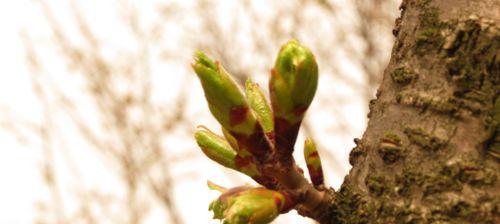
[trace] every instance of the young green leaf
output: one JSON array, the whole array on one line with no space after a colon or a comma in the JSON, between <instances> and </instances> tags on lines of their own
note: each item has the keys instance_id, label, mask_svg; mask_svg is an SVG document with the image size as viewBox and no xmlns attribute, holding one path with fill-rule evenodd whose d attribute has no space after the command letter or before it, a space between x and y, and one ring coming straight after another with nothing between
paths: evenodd
<instances>
[{"instance_id":1,"label":"young green leaf","mask_svg":"<svg viewBox=\"0 0 500 224\"><path fill-rule=\"evenodd\" d=\"M244 156L240 154L241 150L239 152L235 151L224 137L218 135L212 132L206 128L200 125L200 129L195 132L195 138L199 146L207 157L225 167L233 169L245 174L255 179L259 178L261 174L257 166L254 158L246 152L248 156Z\"/></svg>"},{"instance_id":2,"label":"young green leaf","mask_svg":"<svg viewBox=\"0 0 500 224\"><path fill-rule=\"evenodd\" d=\"M258 120L267 136L271 138L274 131L274 122L273 113L268 102L267 101L265 95L260 88L258 84L254 83L248 78L245 85L246 87L246 95L250 106L257 116Z\"/></svg>"},{"instance_id":3,"label":"young green leaf","mask_svg":"<svg viewBox=\"0 0 500 224\"><path fill-rule=\"evenodd\" d=\"M222 137L216 134L205 128L201 128L195 132L195 138L199 146L207 157L220 164L228 168L237 169L235 163L235 159L237 155L236 151L234 151L226 140Z\"/></svg>"},{"instance_id":4,"label":"young green leaf","mask_svg":"<svg viewBox=\"0 0 500 224\"><path fill-rule=\"evenodd\" d=\"M213 115L224 128L232 132L249 135L254 132L256 123L256 117L251 113L250 113L248 104L242 92L235 82L228 73L219 63L212 60L203 53L198 51L195 55L195 62L192 66L200 81L204 90L206 99L210 110Z\"/></svg>"}]
</instances>

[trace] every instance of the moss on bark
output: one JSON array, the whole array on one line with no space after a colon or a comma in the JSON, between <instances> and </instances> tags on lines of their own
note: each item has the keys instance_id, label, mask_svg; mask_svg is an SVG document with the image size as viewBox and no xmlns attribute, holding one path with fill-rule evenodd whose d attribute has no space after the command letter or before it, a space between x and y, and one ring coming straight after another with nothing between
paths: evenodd
<instances>
[{"instance_id":1,"label":"moss on bark","mask_svg":"<svg viewBox=\"0 0 500 224\"><path fill-rule=\"evenodd\" d=\"M325 223L500 223L500 159L500 101L499 97L500 87L500 33L498 23L500 15L495 18L483 18L491 5L498 6L498 2L486 0L481 3L462 0L405 0L401 19L397 19L399 26L391 60L381 85L377 99L370 102L370 121L362 140L356 139L356 146L349 155L353 168L339 191L331 194L334 199L325 215ZM473 14L464 5L474 6L477 13ZM442 10L447 10L446 16L442 15Z\"/></svg>"}]
</instances>

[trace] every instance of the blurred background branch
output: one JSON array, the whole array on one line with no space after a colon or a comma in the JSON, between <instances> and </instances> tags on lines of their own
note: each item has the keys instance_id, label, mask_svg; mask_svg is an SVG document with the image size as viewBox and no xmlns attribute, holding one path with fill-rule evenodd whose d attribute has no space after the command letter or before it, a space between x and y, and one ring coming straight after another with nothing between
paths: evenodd
<instances>
[{"instance_id":1,"label":"blurred background branch","mask_svg":"<svg viewBox=\"0 0 500 224\"><path fill-rule=\"evenodd\" d=\"M74 0L61 4L40 0L31 3L38 13L44 35L25 27L20 35L24 47L30 87L37 103L28 119L22 119L12 112L13 104L2 105L0 125L21 143L34 145L41 149L39 169L49 196L39 201L36 223L159 223L190 223L195 218L187 215L202 211L187 208L190 189L206 189L198 184L208 178L200 168L184 169L186 165L195 167L201 154L194 146L191 134L195 124L205 122L212 124L205 104L200 105L202 94L189 67L191 53L199 49L218 59L242 84L250 76L264 88L277 51L283 43L292 38L298 39L315 53L320 67L321 79L318 93L304 124L304 135L314 138L325 161L325 172L330 185L338 187L349 168L348 153L353 144L351 139L360 135L365 126L368 101L373 98L383 70L388 61L393 38L391 32L393 22L397 15L397 0L322 1L318 0L268 1L207 1L163 1L141 2L122 0L110 0L96 5L105 13L97 14L86 2ZM249 181L230 172L225 172L231 182ZM277 222L292 223L281 216Z\"/></svg>"}]
</instances>

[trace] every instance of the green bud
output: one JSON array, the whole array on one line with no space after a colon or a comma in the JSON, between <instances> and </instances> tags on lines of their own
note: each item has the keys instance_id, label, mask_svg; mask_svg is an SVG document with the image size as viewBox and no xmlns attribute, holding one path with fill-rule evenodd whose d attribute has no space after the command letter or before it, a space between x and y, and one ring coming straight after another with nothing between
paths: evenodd
<instances>
[{"instance_id":1,"label":"green bud","mask_svg":"<svg viewBox=\"0 0 500 224\"><path fill-rule=\"evenodd\" d=\"M304 156L308 170L311 180L316 187L324 184L324 180L321 161L315 144L310 138L305 139L304 148Z\"/></svg>"},{"instance_id":2,"label":"green bud","mask_svg":"<svg viewBox=\"0 0 500 224\"><path fill-rule=\"evenodd\" d=\"M223 127L232 132L249 135L254 132L256 122L256 117L250 112L248 104L242 92L238 87L236 83L219 63L212 60L201 52L197 52L195 56L195 62L192 66L200 81L204 90L206 99L210 110L213 115Z\"/></svg>"},{"instance_id":3,"label":"green bud","mask_svg":"<svg viewBox=\"0 0 500 224\"><path fill-rule=\"evenodd\" d=\"M222 137L216 134L205 128L195 131L195 138L199 146L207 157L220 164L228 168L236 169L235 160L237 153L231 147L227 141Z\"/></svg>"},{"instance_id":4,"label":"green bud","mask_svg":"<svg viewBox=\"0 0 500 224\"><path fill-rule=\"evenodd\" d=\"M274 130L274 124L273 113L268 103L264 94L260 88L258 84L254 83L249 79L245 83L246 89L246 94L249 104L251 108L255 113L265 133L272 133Z\"/></svg>"},{"instance_id":5,"label":"green bud","mask_svg":"<svg viewBox=\"0 0 500 224\"><path fill-rule=\"evenodd\" d=\"M269 84L273 109L275 116L284 119L293 124L301 121L303 117L304 113L311 103L314 97L317 88L318 76L318 67L314 56L310 50L302 46L295 40L291 40L282 47L277 57Z\"/></svg>"},{"instance_id":6,"label":"green bud","mask_svg":"<svg viewBox=\"0 0 500 224\"><path fill-rule=\"evenodd\" d=\"M225 167L233 169L245 174L253 178L259 177L261 174L256 164L255 159L251 156L249 152L241 150L235 151L233 147L228 142L224 137L218 135L212 132L203 126L198 126L201 128L195 132L195 138L198 144L204 153L207 157ZM229 136L231 134L225 133Z\"/></svg>"},{"instance_id":7,"label":"green bud","mask_svg":"<svg viewBox=\"0 0 500 224\"><path fill-rule=\"evenodd\" d=\"M248 223L257 224L264 224L269 223L275 219L284 209L286 200L284 195L279 192L262 188L238 187L226 191L217 199L210 204L209 209L214 212L214 218L223 220L223 224L244 224Z\"/></svg>"}]
</instances>

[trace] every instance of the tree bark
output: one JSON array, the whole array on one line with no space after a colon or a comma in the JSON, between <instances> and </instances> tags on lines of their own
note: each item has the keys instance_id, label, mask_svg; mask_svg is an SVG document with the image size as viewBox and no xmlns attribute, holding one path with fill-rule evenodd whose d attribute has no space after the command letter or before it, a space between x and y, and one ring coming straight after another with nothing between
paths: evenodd
<instances>
[{"instance_id":1,"label":"tree bark","mask_svg":"<svg viewBox=\"0 0 500 224\"><path fill-rule=\"evenodd\" d=\"M376 99L370 102L369 123L362 139L354 139L357 145L350 154L350 162L353 167L339 191L330 190L333 200L319 220L323 223L500 223L500 100L499 95L500 70L500 29L498 23L500 19L500 0L406 0L401 5L402 15L396 21L394 32L396 38L390 62L385 71Z\"/></svg>"}]
</instances>

